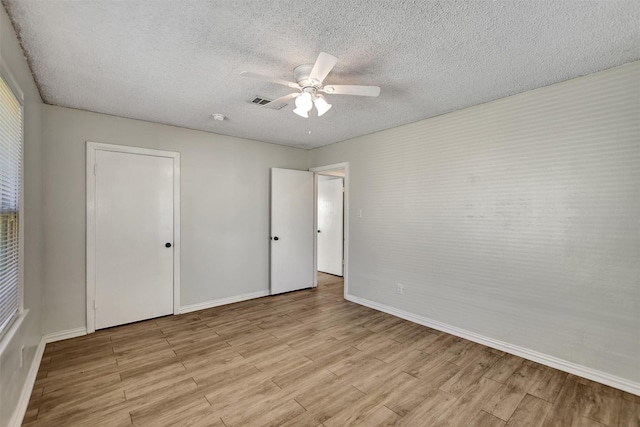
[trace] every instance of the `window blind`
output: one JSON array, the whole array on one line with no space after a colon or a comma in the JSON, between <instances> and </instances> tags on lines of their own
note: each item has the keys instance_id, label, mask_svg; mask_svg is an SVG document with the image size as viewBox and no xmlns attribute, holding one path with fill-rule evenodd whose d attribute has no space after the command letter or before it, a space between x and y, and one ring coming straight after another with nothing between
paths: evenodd
<instances>
[{"instance_id":1,"label":"window blind","mask_svg":"<svg viewBox=\"0 0 640 427\"><path fill-rule=\"evenodd\" d=\"M22 143L22 106L4 79L0 75L0 336L4 333L13 320L19 309L19 244L19 219L21 184Z\"/></svg>"}]
</instances>

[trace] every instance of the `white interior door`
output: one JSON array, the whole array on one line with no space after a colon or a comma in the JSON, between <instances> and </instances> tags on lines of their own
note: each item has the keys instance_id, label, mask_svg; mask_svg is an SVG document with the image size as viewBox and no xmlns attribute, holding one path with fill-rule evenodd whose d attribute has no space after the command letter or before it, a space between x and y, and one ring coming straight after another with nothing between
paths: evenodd
<instances>
[{"instance_id":1,"label":"white interior door","mask_svg":"<svg viewBox=\"0 0 640 427\"><path fill-rule=\"evenodd\" d=\"M317 204L318 208L317 217L318 224L317 249L317 267L319 271L339 276L343 276L343 179L340 178L318 175L318 197Z\"/></svg>"},{"instance_id":2,"label":"white interior door","mask_svg":"<svg viewBox=\"0 0 640 427\"><path fill-rule=\"evenodd\" d=\"M277 294L312 287L314 282L313 250L314 246L314 221L313 208L314 188L313 173L305 171L272 168L271 174L271 294Z\"/></svg>"},{"instance_id":3,"label":"white interior door","mask_svg":"<svg viewBox=\"0 0 640 427\"><path fill-rule=\"evenodd\" d=\"M95 156L96 167L95 190L95 328L99 329L165 315L173 313L173 269L174 159L162 157L101 150L97 150Z\"/></svg>"}]
</instances>

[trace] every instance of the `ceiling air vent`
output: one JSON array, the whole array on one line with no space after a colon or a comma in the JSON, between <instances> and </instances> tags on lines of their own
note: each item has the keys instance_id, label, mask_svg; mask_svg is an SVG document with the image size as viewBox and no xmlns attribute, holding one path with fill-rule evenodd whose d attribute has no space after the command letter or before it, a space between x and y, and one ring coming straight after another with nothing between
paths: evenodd
<instances>
[{"instance_id":1,"label":"ceiling air vent","mask_svg":"<svg viewBox=\"0 0 640 427\"><path fill-rule=\"evenodd\" d=\"M273 100L262 96L257 95L248 100L251 103L260 106L267 104ZM266 107L272 109L279 110L286 106L288 104L286 103L279 103Z\"/></svg>"}]
</instances>

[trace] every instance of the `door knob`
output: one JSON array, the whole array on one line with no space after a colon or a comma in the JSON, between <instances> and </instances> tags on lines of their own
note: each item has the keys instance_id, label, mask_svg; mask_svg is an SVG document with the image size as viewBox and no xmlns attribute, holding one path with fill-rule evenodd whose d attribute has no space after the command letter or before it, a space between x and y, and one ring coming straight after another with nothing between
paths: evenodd
<instances>
[{"instance_id":1,"label":"door knob","mask_svg":"<svg viewBox=\"0 0 640 427\"><path fill-rule=\"evenodd\" d=\"M317 230L318 233L321 233L321 230Z\"/></svg>"},{"instance_id":2,"label":"door knob","mask_svg":"<svg viewBox=\"0 0 640 427\"><path fill-rule=\"evenodd\" d=\"M272 240L276 240L276 241L280 239L276 236L272 238L274 239Z\"/></svg>"},{"instance_id":3,"label":"door knob","mask_svg":"<svg viewBox=\"0 0 640 427\"><path fill-rule=\"evenodd\" d=\"M167 242L165 245L166 248L170 248L172 245L171 243Z\"/></svg>"}]
</instances>

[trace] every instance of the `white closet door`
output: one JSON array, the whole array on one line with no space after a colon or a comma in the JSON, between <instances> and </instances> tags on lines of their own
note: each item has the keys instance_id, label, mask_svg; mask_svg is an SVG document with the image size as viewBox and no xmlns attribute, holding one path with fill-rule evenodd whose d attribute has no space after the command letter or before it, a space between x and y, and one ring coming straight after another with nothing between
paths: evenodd
<instances>
[{"instance_id":1,"label":"white closet door","mask_svg":"<svg viewBox=\"0 0 640 427\"><path fill-rule=\"evenodd\" d=\"M173 201L174 159L170 158L110 151L96 150L95 209L96 232L95 241L95 282L96 286L95 325L96 329L129 323L173 313Z\"/></svg>"}]
</instances>

